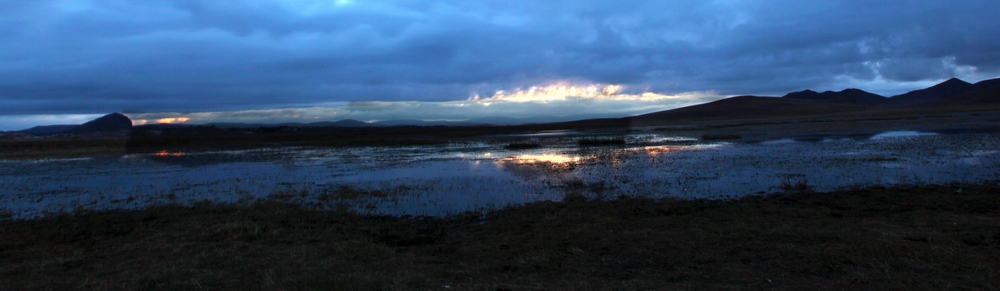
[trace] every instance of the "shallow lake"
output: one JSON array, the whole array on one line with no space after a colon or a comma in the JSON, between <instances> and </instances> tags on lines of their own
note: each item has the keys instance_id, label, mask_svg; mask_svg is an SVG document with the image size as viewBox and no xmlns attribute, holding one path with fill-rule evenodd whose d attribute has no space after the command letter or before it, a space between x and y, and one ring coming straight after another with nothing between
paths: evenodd
<instances>
[{"instance_id":1,"label":"shallow lake","mask_svg":"<svg viewBox=\"0 0 1000 291\"><path fill-rule=\"evenodd\" d=\"M440 146L327 148L315 147L289 147L234 151L176 152L91 158L20 161L0 161L0 207L15 217L28 217L80 209L138 208L161 203L230 202L270 199L326 208L347 207L370 213L397 215L446 215L542 200L560 200L566 193L578 192L592 198L611 199L621 196L697 198L730 198L804 188L822 192L852 187L995 182L1000 179L1000 134L939 134L901 131L867 136L826 136L747 143L711 141L649 133L626 135L624 145L581 147L576 141L585 137L563 134L543 135L557 137L538 149L506 150L503 143L473 142Z\"/></svg>"}]
</instances>

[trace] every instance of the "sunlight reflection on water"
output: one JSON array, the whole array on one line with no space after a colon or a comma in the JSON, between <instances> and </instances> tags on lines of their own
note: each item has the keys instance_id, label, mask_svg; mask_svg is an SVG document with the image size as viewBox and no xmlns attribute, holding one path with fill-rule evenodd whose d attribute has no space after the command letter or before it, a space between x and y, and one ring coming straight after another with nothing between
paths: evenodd
<instances>
[{"instance_id":1,"label":"sunlight reflection on water","mask_svg":"<svg viewBox=\"0 0 1000 291\"><path fill-rule=\"evenodd\" d=\"M502 144L479 142L444 145L385 148L375 147L338 148L292 147L232 151L168 152L117 157L35 161L6 161L0 169L0 205L20 218L76 209L137 208L159 203L188 203L204 199L226 203L264 198L322 207L344 204L363 212L388 214L443 215L542 200L558 200L568 192L578 192L591 197L641 196L645 197L726 198L779 191L782 181L806 181L816 191L829 191L849 186L979 182L998 180L998 135L935 135L903 133L885 134L907 138L817 138L817 142L796 142L790 139L769 143L693 143L697 139L652 135L629 135L625 146L578 147L569 142L530 150L505 150Z\"/></svg>"}]
</instances>

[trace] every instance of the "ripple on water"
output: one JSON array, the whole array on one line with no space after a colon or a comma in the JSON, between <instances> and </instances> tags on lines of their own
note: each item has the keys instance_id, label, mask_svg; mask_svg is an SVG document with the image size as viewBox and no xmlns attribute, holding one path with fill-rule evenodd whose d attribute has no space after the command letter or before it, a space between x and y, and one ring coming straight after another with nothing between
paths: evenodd
<instances>
[{"instance_id":1,"label":"ripple on water","mask_svg":"<svg viewBox=\"0 0 1000 291\"><path fill-rule=\"evenodd\" d=\"M883 132L875 135L870 138L872 140L884 139L889 138L910 137L921 136L933 135L937 135L937 133L929 132L907 131L886 131L888 132Z\"/></svg>"}]
</instances>

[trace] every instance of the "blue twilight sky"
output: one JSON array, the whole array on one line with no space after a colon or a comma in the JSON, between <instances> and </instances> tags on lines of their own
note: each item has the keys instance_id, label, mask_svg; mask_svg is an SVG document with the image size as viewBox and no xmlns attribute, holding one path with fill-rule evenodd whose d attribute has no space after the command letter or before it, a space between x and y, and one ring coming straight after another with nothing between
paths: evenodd
<instances>
[{"instance_id":1,"label":"blue twilight sky","mask_svg":"<svg viewBox=\"0 0 1000 291\"><path fill-rule=\"evenodd\" d=\"M778 95L803 89L836 90L853 87L889 96L925 87L955 76L970 82L1000 76L1000 1L926 1L892 0L786 1L782 0L726 1L534 1L230 0L0 0L0 130L17 130L40 124L78 123L109 112L124 112L134 119L186 118L191 124L218 121L265 122L333 120L441 119L454 120L498 116L623 116L695 104L733 95Z\"/></svg>"}]
</instances>

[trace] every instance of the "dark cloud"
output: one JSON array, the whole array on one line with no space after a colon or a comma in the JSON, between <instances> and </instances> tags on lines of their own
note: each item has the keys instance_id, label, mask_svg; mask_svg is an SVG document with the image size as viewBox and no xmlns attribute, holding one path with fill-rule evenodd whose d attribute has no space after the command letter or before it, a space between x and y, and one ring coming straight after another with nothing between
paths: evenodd
<instances>
[{"instance_id":1,"label":"dark cloud","mask_svg":"<svg viewBox=\"0 0 1000 291\"><path fill-rule=\"evenodd\" d=\"M1000 74L1000 23L995 15L1000 1L630 1L365 1L255 0L233 1L183 0L120 1L112 0L40 0L36 1L0 1L0 114L49 114L94 113L125 110L189 112L283 108L349 101L458 101L473 95L564 80L623 84L667 94L711 90L721 94L779 94L808 88L823 89L870 84L883 93L898 93L914 83L957 76L972 81Z\"/></svg>"}]
</instances>

